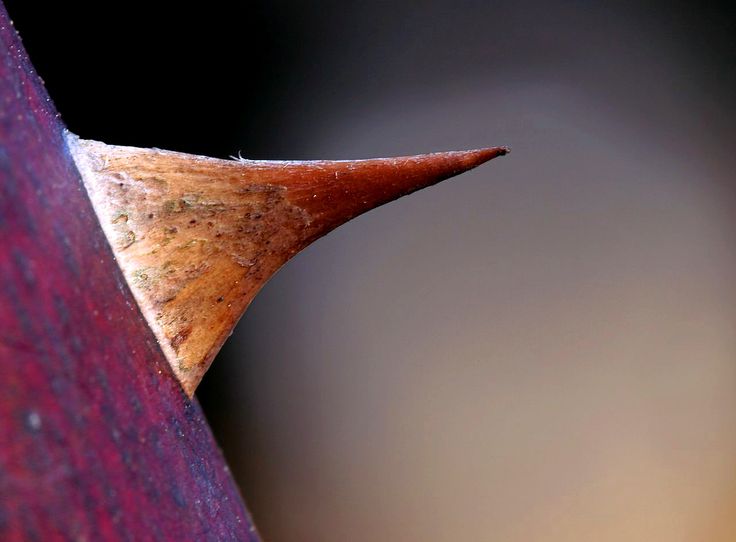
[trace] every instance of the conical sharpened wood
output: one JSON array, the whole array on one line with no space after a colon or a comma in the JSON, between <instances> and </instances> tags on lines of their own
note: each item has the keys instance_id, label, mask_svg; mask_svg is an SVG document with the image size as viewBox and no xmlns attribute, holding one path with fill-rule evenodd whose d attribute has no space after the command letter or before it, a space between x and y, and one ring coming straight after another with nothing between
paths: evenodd
<instances>
[{"instance_id":1,"label":"conical sharpened wood","mask_svg":"<svg viewBox=\"0 0 736 542\"><path fill-rule=\"evenodd\" d=\"M105 233L136 300L185 391L191 396L220 348L260 288L292 256L318 238L357 215L412 192L458 174L508 151L504 148L439 153L408 157L349 161L273 161L221 160L167 151L115 146L83 140L69 134L67 140Z\"/></svg>"}]
</instances>

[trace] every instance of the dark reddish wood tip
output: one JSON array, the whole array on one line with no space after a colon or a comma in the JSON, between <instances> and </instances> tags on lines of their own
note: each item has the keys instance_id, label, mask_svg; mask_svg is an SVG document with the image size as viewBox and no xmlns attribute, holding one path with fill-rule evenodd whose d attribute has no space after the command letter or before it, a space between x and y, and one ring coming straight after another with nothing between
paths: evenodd
<instances>
[{"instance_id":1,"label":"dark reddish wood tip","mask_svg":"<svg viewBox=\"0 0 736 542\"><path fill-rule=\"evenodd\" d=\"M456 153L438 153L441 154L458 154L464 157L464 160L467 165L467 169L471 169L480 165L496 157L505 155L510 152L510 148L505 146L500 147L493 147L463 151L456 151Z\"/></svg>"},{"instance_id":2,"label":"dark reddish wood tip","mask_svg":"<svg viewBox=\"0 0 736 542\"><path fill-rule=\"evenodd\" d=\"M273 174L271 183L287 187L291 201L310 213L312 220L312 235L310 241L358 215L386 203L474 168L485 162L509 152L507 147L493 147L475 150L442 152L414 156L348 161L278 162L257 162L259 168Z\"/></svg>"}]
</instances>

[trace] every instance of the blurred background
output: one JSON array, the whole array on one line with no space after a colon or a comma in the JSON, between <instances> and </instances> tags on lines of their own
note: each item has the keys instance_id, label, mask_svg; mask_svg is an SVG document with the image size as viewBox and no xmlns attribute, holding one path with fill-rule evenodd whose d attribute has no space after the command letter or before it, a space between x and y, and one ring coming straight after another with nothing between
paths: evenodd
<instances>
[{"instance_id":1,"label":"blurred background","mask_svg":"<svg viewBox=\"0 0 736 542\"><path fill-rule=\"evenodd\" d=\"M455 179L359 217L294 258L256 298L197 393L265 541L389 541L733 541L736 537L736 132L736 14L732 5L703 2L426 1L422 2L205 2L198 4L130 1L96 6L7 0L6 5L67 126L80 136L117 144L158 147L221 157L237 154L264 159L363 158L510 144L512 154Z\"/></svg>"}]
</instances>

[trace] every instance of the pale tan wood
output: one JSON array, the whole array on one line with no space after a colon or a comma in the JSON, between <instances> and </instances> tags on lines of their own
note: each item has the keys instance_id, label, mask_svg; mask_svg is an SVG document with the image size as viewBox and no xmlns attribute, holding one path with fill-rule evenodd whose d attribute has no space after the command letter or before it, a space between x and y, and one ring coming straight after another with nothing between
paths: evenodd
<instances>
[{"instance_id":1,"label":"pale tan wood","mask_svg":"<svg viewBox=\"0 0 736 542\"><path fill-rule=\"evenodd\" d=\"M192 395L213 359L259 289L293 255L319 237L353 217L383 203L466 170L508 151L498 148L400 158L353 161L278 162L215 159L167 151L106 145L100 142L81 140L69 133L67 140L103 229L136 300L186 393Z\"/></svg>"}]
</instances>

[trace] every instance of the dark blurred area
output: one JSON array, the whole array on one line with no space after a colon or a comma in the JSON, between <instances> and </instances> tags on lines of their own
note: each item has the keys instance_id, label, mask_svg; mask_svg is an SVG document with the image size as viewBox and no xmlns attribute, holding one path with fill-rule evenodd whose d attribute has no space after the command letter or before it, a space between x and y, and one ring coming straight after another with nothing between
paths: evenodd
<instances>
[{"instance_id":1,"label":"dark blurred area","mask_svg":"<svg viewBox=\"0 0 736 542\"><path fill-rule=\"evenodd\" d=\"M197 393L266 541L459 540L528 541L731 541L736 539L736 193L736 9L733 4L669 2L320 2L204 2L188 8L181 3L123 2L92 5L6 0L6 6L69 129L86 139L204 154L269 159L362 158L497 145L511 145L513 153L461 177L362 216L295 257L256 298Z\"/></svg>"}]
</instances>

